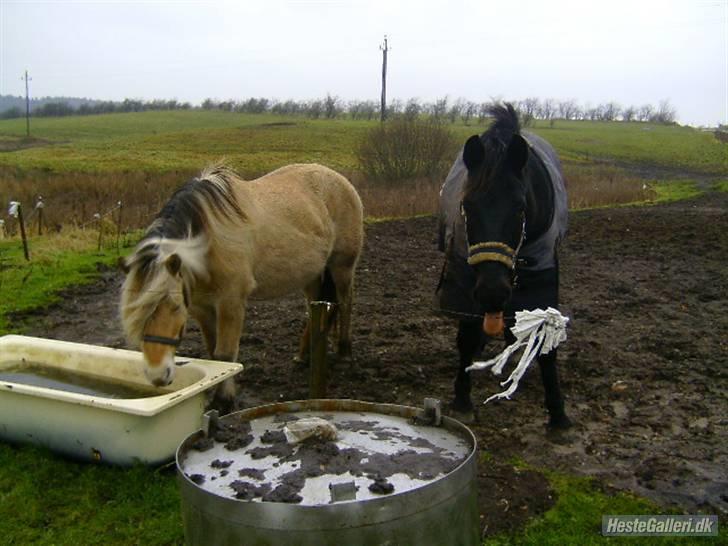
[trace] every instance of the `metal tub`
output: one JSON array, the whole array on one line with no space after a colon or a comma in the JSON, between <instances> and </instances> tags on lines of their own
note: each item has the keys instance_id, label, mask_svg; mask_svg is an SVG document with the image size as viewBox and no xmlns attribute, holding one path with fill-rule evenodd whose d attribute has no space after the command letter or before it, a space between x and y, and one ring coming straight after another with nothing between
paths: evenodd
<instances>
[{"instance_id":1,"label":"metal tub","mask_svg":"<svg viewBox=\"0 0 728 546\"><path fill-rule=\"evenodd\" d=\"M411 423L413 419L422 418L424 410L411 407L346 400L308 400L267 405L234 413L218 419L223 426L234 426L247 422L255 439L247 448L229 451L219 444L199 446L210 441L203 429L189 436L177 450L177 467L182 499L182 512L187 543L193 545L419 545L476 545L480 543L479 520L476 498L476 439L470 430L460 422L443 416L438 427ZM392 446L399 440L385 439L382 430L394 430L400 421L407 432L392 433L400 439L410 437L413 431L423 435L410 443L414 446L435 445L451 436L457 444L458 458L444 475L430 476L428 480L402 478L398 473L388 479L397 486L391 494L373 495L364 487L371 476L322 476L311 480L330 480L331 498L321 498L321 492L307 484L302 491L303 501L297 504L260 500L241 500L231 495L230 479L236 479L241 467L256 465L261 472L280 474L280 465L287 464L270 457L250 459L249 455L261 446L258 436L276 422L283 422L291 416L321 416L340 426L342 422L353 423L352 415L358 416L362 423L373 423L378 419L396 421L394 425L353 427L354 432L346 432L335 441L342 449L361 441L384 437L381 447L385 452L400 449ZM337 498L334 493L339 486L350 494ZM433 447L435 452L451 455L450 448ZM306 498L305 490L310 490L313 500ZM373 456L361 461L373 460Z\"/></svg>"}]
</instances>

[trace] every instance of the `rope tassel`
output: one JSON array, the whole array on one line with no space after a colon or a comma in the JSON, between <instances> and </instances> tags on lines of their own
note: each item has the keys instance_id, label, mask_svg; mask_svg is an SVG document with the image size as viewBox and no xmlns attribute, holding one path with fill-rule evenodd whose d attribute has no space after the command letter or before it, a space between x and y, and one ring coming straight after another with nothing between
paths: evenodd
<instances>
[{"instance_id":1,"label":"rope tassel","mask_svg":"<svg viewBox=\"0 0 728 546\"><path fill-rule=\"evenodd\" d=\"M539 355L547 354L567 338L566 327L569 319L565 317L556 309L550 307L545 310L538 309L531 311L520 311L515 313L516 325L510 330L517 340L497 356L485 362L479 361L466 368L468 372L492 367L492 374L500 375L508 360L512 354L525 345L526 347L516 367L507 379L501 383L501 387L510 384L507 390L491 396L485 400L484 405L495 399L508 398L517 390L519 382L534 359Z\"/></svg>"}]
</instances>

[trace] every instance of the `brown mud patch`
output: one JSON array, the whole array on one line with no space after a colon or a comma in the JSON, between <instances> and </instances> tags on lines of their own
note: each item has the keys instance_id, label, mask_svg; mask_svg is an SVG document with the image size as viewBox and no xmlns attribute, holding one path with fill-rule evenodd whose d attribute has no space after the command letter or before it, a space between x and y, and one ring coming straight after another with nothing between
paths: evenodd
<instances>
[{"instance_id":1,"label":"brown mud patch","mask_svg":"<svg viewBox=\"0 0 728 546\"><path fill-rule=\"evenodd\" d=\"M545 429L546 416L538 371L529 371L513 399L480 406L479 402L500 389L499 379L483 371L474 376L474 401L479 405L478 420L471 426L485 455L479 465L479 499L485 533L517 529L534 516L543 513L555 502L546 480L539 472L519 470L506 462L517 457L533 466L598 477L607 488L624 489L687 512L728 513L728 404L728 304L728 193L709 193L695 200L648 207L626 207L572 213L570 231L561 253L561 311L570 318L567 342L560 348L560 366L567 409L576 426L566 433L551 435ZM328 396L420 406L425 395L450 401L457 359L454 324L432 313L433 292L442 266L442 256L435 248L436 221L432 217L367 225L365 250L358 270L354 325L354 363L333 363ZM307 397L308 370L292 364L304 322L304 305L300 295L282 300L250 304L239 356L246 369L239 377L244 407ZM125 346L117 316L119 274L106 271L99 283L68 292L65 302L35 317L27 334L118 347ZM178 352L183 355L206 357L199 329L192 324ZM489 352L503 348L495 343Z\"/></svg>"}]
</instances>

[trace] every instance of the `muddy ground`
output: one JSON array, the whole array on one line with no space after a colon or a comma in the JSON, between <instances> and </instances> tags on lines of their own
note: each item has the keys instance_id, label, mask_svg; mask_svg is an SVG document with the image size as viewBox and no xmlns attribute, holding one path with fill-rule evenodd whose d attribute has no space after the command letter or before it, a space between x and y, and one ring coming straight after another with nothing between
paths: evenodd
<instances>
[{"instance_id":1,"label":"muddy ground","mask_svg":"<svg viewBox=\"0 0 728 546\"><path fill-rule=\"evenodd\" d=\"M539 373L530 370L513 400L495 402L479 409L478 421L472 425L485 455L480 463L480 504L486 534L520 527L527 519L546 510L555 500L545 478L539 472L519 470L508 462L520 457L532 465L600 478L605 487L628 490L687 512L728 514L728 373L728 266L728 194L711 192L695 200L651 207L606 209L572 213L569 236L562 249L562 311L571 319L568 339L560 349L560 363L567 410L576 425L565 434L547 434ZM422 218L368 225L365 250L358 271L354 334L355 363L334 365L329 387L330 397L419 405L427 395L450 401L457 357L454 324L432 313L432 299L443 259L435 246L435 218ZM292 363L304 321L303 298L296 295L284 300L251 304L241 347L243 403L247 406L307 396L307 371ZM68 291L65 303L31 317L30 334L117 347L125 346L117 318L117 296L121 278L116 272L107 272L97 284ZM475 373L474 398L481 401L501 387L489 371ZM182 355L205 356L199 329L191 327L179 351Z\"/></svg>"}]
</instances>

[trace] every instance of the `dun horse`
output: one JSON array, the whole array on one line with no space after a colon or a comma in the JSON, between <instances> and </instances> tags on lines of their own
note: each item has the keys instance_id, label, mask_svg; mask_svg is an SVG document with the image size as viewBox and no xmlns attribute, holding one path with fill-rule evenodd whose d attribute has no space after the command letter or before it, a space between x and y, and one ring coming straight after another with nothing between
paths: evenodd
<instances>
[{"instance_id":1,"label":"dun horse","mask_svg":"<svg viewBox=\"0 0 728 546\"><path fill-rule=\"evenodd\" d=\"M213 359L231 361L237 360L247 301L251 299L273 299L301 289L309 301L323 299L337 302L338 352L343 358L351 355L351 316L355 268L361 251L363 238L363 215L361 201L355 189L343 176L321 165L289 165L252 181L244 181L224 164L210 166L176 191L149 227L132 255L121 263L126 275L122 288L120 306L122 321L128 341L142 349L146 364L145 371L149 381L158 386L168 385L174 378L174 354L189 316L199 322L209 354ZM229 404L236 392L233 380L228 380L217 393L218 399ZM299 357L305 359L308 349L308 326L301 340Z\"/></svg>"},{"instance_id":2,"label":"dun horse","mask_svg":"<svg viewBox=\"0 0 728 546\"><path fill-rule=\"evenodd\" d=\"M516 310L557 307L559 278L557 248L566 231L568 215L565 186L557 154L546 141L530 133L521 133L517 114L511 105L492 107L493 124L484 134L471 137L449 173L441 192L440 205L440 247L446 254L445 264L437 292L439 308L458 321L457 345L459 353L459 370L455 381L453 409L468 414L472 412L471 379L465 370L481 350L488 336L504 335L510 344L514 338L506 326L512 326ZM557 372L556 349L538 358L545 391L545 404L550 416L549 424L554 427L568 427L571 423L566 415Z\"/></svg>"}]
</instances>

